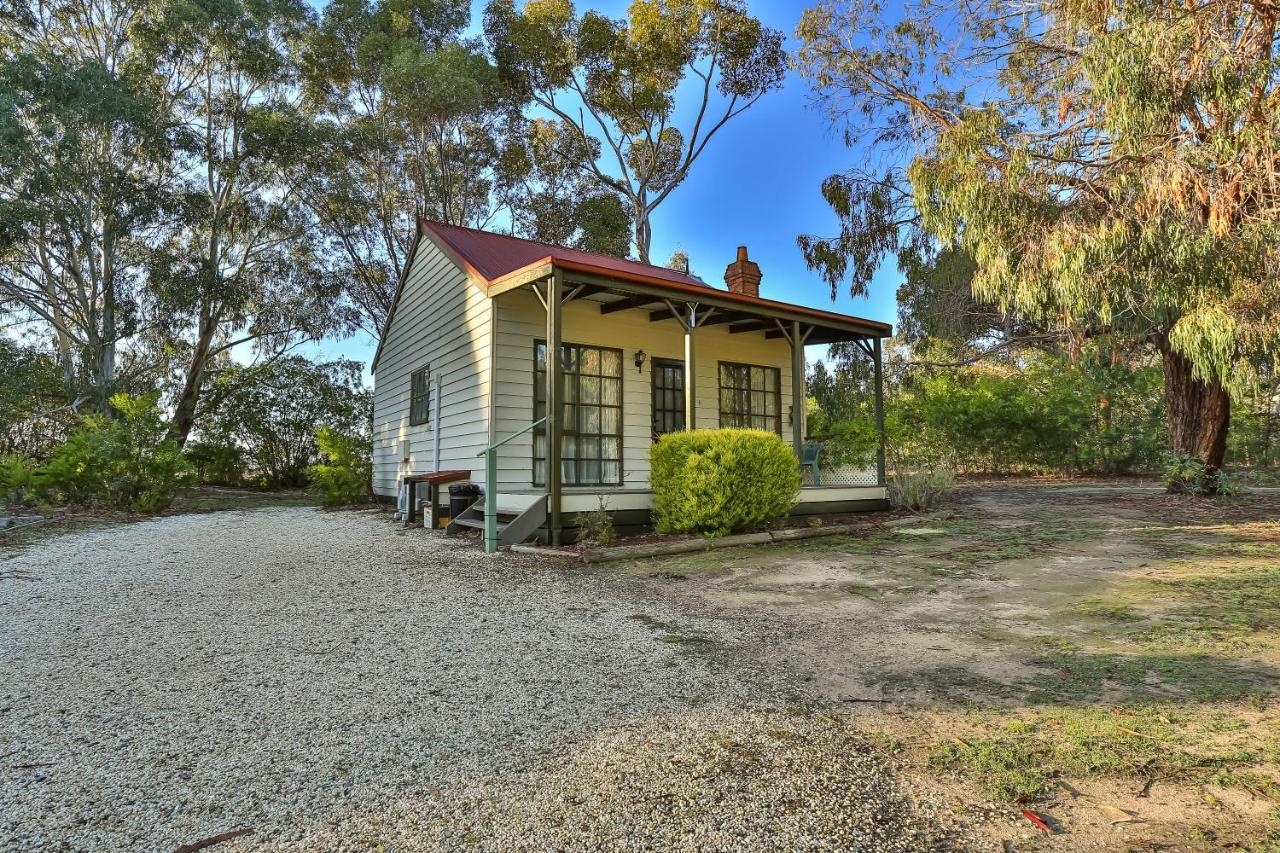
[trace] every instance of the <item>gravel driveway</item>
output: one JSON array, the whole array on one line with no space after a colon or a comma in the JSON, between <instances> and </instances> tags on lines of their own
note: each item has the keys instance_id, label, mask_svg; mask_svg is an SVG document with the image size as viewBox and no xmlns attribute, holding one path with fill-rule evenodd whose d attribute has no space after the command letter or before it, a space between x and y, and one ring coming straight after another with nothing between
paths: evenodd
<instances>
[{"instance_id":1,"label":"gravel driveway","mask_svg":"<svg viewBox=\"0 0 1280 853\"><path fill-rule=\"evenodd\" d=\"M232 830L252 830L216 849L590 849L825 848L908 849L958 843L949 830L921 816L855 732L828 725L814 738L787 674L764 672L742 651L741 623L694 619L646 598L625 577L485 556L478 548L422 531L403 532L378 513L272 509L179 516L60 535L0 562L0 849L166 850Z\"/></svg>"}]
</instances>

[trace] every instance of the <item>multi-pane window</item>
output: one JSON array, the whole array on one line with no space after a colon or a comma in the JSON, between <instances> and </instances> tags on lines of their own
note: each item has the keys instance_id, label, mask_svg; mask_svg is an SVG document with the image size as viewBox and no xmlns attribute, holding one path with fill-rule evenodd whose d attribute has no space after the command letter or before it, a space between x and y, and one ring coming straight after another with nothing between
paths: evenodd
<instances>
[{"instance_id":1,"label":"multi-pane window","mask_svg":"<svg viewBox=\"0 0 1280 853\"><path fill-rule=\"evenodd\" d=\"M684 406L684 367L682 362L662 359L654 359L651 370L652 376L652 432L655 440L662 435L674 431L683 429L685 425Z\"/></svg>"},{"instance_id":2,"label":"multi-pane window","mask_svg":"<svg viewBox=\"0 0 1280 853\"><path fill-rule=\"evenodd\" d=\"M562 459L562 483L572 485L617 485L621 483L622 392L622 351L615 349L564 344L562 348L564 388ZM534 420L546 417L547 346L540 341L535 344L534 395ZM546 430L540 426L534 433L534 485L543 485L546 481Z\"/></svg>"},{"instance_id":3,"label":"multi-pane window","mask_svg":"<svg viewBox=\"0 0 1280 853\"><path fill-rule=\"evenodd\" d=\"M424 367L411 373L410 402L410 425L418 425L428 423L430 415L430 367Z\"/></svg>"},{"instance_id":4,"label":"multi-pane window","mask_svg":"<svg viewBox=\"0 0 1280 853\"><path fill-rule=\"evenodd\" d=\"M720 426L725 427L756 428L781 433L781 389L780 372L778 368L744 364L719 362L719 394Z\"/></svg>"}]
</instances>

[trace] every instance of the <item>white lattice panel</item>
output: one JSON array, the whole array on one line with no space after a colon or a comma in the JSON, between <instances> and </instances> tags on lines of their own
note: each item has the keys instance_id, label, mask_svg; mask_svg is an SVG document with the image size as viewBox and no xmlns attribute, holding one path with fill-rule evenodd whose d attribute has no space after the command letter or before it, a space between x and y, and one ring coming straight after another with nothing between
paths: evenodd
<instances>
[{"instance_id":1,"label":"white lattice panel","mask_svg":"<svg viewBox=\"0 0 1280 853\"><path fill-rule=\"evenodd\" d=\"M876 467L865 467L853 465L843 465L830 468L820 468L820 483L815 485L827 486L875 486L879 484ZM807 465L803 470L804 476L804 485L810 486L814 485L812 471Z\"/></svg>"}]
</instances>

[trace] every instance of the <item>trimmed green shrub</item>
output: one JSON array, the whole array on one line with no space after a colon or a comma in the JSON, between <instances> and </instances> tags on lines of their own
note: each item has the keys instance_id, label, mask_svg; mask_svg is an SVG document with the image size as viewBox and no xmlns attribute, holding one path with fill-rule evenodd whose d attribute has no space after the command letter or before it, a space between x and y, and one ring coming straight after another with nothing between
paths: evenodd
<instances>
[{"instance_id":1,"label":"trimmed green shrub","mask_svg":"<svg viewBox=\"0 0 1280 853\"><path fill-rule=\"evenodd\" d=\"M367 436L346 434L326 425L317 431L316 438L319 451L325 461L312 466L309 471L312 484L322 492L324 506L345 506L367 501L370 493L372 472L371 453L371 441Z\"/></svg>"},{"instance_id":2,"label":"trimmed green shrub","mask_svg":"<svg viewBox=\"0 0 1280 853\"><path fill-rule=\"evenodd\" d=\"M168 425L158 407L158 391L137 397L117 393L109 401L117 416L91 415L83 418L80 425L38 473L37 481L41 490L55 498L70 503L97 505L136 512L157 512L169 507L179 488L193 482L193 470L175 442L167 438Z\"/></svg>"},{"instance_id":3,"label":"trimmed green shrub","mask_svg":"<svg viewBox=\"0 0 1280 853\"><path fill-rule=\"evenodd\" d=\"M717 429L668 433L660 438L651 449L651 482L654 494L655 527L661 532L691 532L711 536L721 536L785 516L797 500L802 479L793 449L773 432L745 429Z\"/></svg>"}]
</instances>

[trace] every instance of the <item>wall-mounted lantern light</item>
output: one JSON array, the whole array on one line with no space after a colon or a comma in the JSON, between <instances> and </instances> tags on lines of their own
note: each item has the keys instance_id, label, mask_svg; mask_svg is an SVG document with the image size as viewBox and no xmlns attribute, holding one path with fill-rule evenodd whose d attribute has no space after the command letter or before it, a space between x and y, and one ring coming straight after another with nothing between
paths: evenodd
<instances>
[{"instance_id":1,"label":"wall-mounted lantern light","mask_svg":"<svg viewBox=\"0 0 1280 853\"><path fill-rule=\"evenodd\" d=\"M638 373L642 373L644 364L647 357L646 353L642 349L636 351L634 358L634 364L636 367Z\"/></svg>"}]
</instances>

